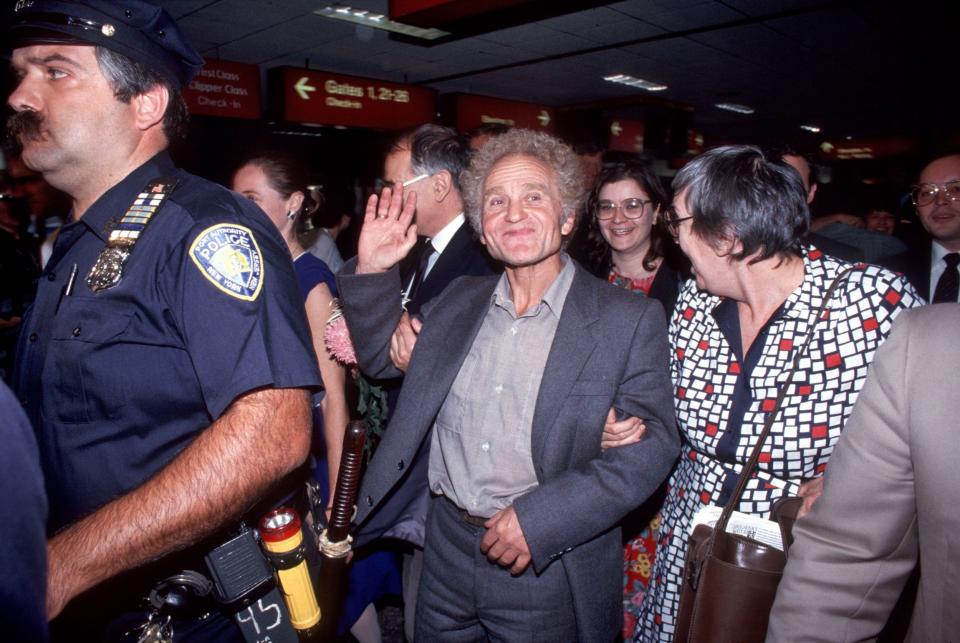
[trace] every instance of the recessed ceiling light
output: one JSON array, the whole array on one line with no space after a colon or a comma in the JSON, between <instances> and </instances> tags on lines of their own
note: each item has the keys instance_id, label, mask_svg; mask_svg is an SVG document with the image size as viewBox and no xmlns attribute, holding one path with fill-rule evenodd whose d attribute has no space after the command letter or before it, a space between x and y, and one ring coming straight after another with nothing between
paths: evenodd
<instances>
[{"instance_id":1,"label":"recessed ceiling light","mask_svg":"<svg viewBox=\"0 0 960 643\"><path fill-rule=\"evenodd\" d=\"M751 114L755 113L755 109L746 105L731 103L718 103L714 106L720 109L741 114Z\"/></svg>"},{"instance_id":2,"label":"recessed ceiling light","mask_svg":"<svg viewBox=\"0 0 960 643\"><path fill-rule=\"evenodd\" d=\"M622 74L607 76L603 78L606 81L643 89L647 91L656 92L663 91L669 88L667 85L656 83L649 81Z\"/></svg>"},{"instance_id":3,"label":"recessed ceiling light","mask_svg":"<svg viewBox=\"0 0 960 643\"><path fill-rule=\"evenodd\" d=\"M804 130L813 133L819 133L821 132L821 128L813 125L801 125L800 127Z\"/></svg>"},{"instance_id":4,"label":"recessed ceiling light","mask_svg":"<svg viewBox=\"0 0 960 643\"><path fill-rule=\"evenodd\" d=\"M388 19L385 15L351 7L347 5L336 3L324 7L313 12L315 14L323 17L362 25L403 35L429 40L435 40L452 34L448 32L434 28L423 28L405 24Z\"/></svg>"}]
</instances>

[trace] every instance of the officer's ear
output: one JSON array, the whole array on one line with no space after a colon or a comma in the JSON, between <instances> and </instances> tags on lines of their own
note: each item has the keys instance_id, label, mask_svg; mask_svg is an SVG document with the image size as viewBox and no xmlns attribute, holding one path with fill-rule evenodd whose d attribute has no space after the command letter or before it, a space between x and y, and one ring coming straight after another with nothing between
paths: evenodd
<instances>
[{"instance_id":1,"label":"officer's ear","mask_svg":"<svg viewBox=\"0 0 960 643\"><path fill-rule=\"evenodd\" d=\"M146 131L157 125L162 123L170 98L168 88L161 83L156 83L152 88L132 98L132 103L135 109L135 126L142 131Z\"/></svg>"}]
</instances>

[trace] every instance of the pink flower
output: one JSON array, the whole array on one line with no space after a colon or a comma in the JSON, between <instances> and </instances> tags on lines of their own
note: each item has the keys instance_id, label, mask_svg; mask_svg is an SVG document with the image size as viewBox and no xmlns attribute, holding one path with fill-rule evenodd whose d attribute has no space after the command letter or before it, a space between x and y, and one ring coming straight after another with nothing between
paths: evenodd
<instances>
[{"instance_id":1,"label":"pink flower","mask_svg":"<svg viewBox=\"0 0 960 643\"><path fill-rule=\"evenodd\" d=\"M346 366L356 365L357 361L356 355L344 316L337 300L333 300L333 311L324 328L324 341L327 349L336 361Z\"/></svg>"}]
</instances>

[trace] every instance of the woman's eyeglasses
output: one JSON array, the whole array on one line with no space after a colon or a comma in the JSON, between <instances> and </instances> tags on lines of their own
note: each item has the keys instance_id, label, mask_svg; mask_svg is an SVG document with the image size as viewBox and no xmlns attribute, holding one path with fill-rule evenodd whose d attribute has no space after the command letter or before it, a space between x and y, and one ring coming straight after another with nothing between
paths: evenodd
<instances>
[{"instance_id":1,"label":"woman's eyeglasses","mask_svg":"<svg viewBox=\"0 0 960 643\"><path fill-rule=\"evenodd\" d=\"M653 201L636 198L628 198L618 203L607 200L602 200L598 202L595 215L598 220L608 220L614 217L618 208L626 219L637 219L643 216L647 207Z\"/></svg>"},{"instance_id":2,"label":"woman's eyeglasses","mask_svg":"<svg viewBox=\"0 0 960 643\"><path fill-rule=\"evenodd\" d=\"M687 216L683 217L679 216L676 210L672 205L664 209L661 219L667 231L674 239L678 238L679 225L684 221L692 219L694 216Z\"/></svg>"}]
</instances>

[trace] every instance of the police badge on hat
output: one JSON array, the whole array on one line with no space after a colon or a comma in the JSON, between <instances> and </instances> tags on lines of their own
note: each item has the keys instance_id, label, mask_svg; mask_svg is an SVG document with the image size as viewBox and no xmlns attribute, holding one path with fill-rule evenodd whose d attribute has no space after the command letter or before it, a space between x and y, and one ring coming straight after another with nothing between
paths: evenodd
<instances>
[{"instance_id":1,"label":"police badge on hat","mask_svg":"<svg viewBox=\"0 0 960 643\"><path fill-rule=\"evenodd\" d=\"M220 290L236 298L247 301L254 301L260 293L263 279L263 268L262 257L257 243L251 231L243 226L230 223L222 223L210 227L201 232L191 244L189 253L192 260L204 276Z\"/></svg>"}]
</instances>

